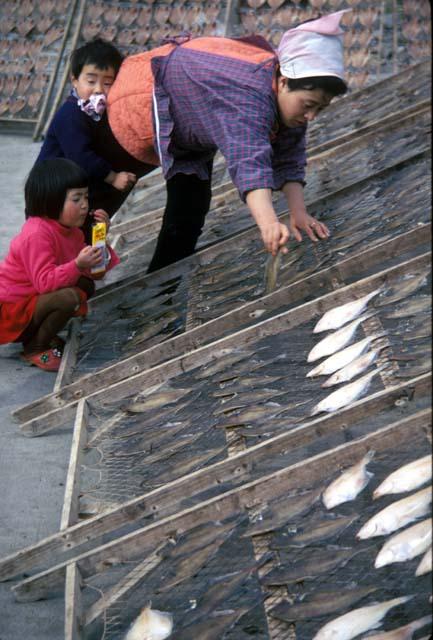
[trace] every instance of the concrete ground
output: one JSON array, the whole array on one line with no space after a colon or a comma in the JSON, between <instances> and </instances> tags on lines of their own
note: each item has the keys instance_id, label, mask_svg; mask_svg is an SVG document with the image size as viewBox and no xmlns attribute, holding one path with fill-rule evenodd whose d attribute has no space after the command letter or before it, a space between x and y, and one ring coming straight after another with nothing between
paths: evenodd
<instances>
[{"instance_id":1,"label":"concrete ground","mask_svg":"<svg viewBox=\"0 0 433 640\"><path fill-rule=\"evenodd\" d=\"M17 407L28 403L52 391L56 375L22 364L18 357L20 345L0 345L0 558L35 542L56 531L59 527L71 440L71 434L60 430L44 437L30 439L21 435L17 424L11 419L10 412ZM24 182L38 152L40 145L25 137L0 134L0 260L5 256L11 239L19 230L24 220L24 201L23 194ZM16 603L10 590L12 582L0 583L0 640L60 640L63 636L63 599L59 598L35 603Z\"/></svg>"}]
</instances>

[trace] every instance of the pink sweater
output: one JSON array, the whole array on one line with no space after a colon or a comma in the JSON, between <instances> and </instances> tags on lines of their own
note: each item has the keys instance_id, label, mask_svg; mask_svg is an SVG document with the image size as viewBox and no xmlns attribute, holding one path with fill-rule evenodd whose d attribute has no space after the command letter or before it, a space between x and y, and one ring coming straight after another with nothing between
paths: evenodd
<instances>
[{"instance_id":1,"label":"pink sweater","mask_svg":"<svg viewBox=\"0 0 433 640\"><path fill-rule=\"evenodd\" d=\"M83 232L79 229L63 227L58 221L46 218L32 217L26 221L18 235L12 239L7 257L0 263L0 302L16 302L25 297L51 292L65 287L74 286L82 274L91 278L90 271L79 271L74 260L85 245ZM110 247L111 261L106 269L110 269L119 263L119 258Z\"/></svg>"}]
</instances>

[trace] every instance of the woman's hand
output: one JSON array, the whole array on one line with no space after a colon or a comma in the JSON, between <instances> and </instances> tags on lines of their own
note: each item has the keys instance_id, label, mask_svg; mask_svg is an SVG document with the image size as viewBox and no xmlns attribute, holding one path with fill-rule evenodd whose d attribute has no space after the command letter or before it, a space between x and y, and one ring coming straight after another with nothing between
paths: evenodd
<instances>
[{"instance_id":1,"label":"woman's hand","mask_svg":"<svg viewBox=\"0 0 433 640\"><path fill-rule=\"evenodd\" d=\"M290 219L290 231L298 242L302 241L302 236L301 231L304 231L313 242L316 242L321 239L327 239L330 234L329 230L325 224L316 220L305 211L291 212Z\"/></svg>"},{"instance_id":2,"label":"woman's hand","mask_svg":"<svg viewBox=\"0 0 433 640\"><path fill-rule=\"evenodd\" d=\"M102 259L102 252L101 248L86 245L80 252L75 260L78 269L81 271L85 270L97 265Z\"/></svg>"},{"instance_id":3,"label":"woman's hand","mask_svg":"<svg viewBox=\"0 0 433 640\"><path fill-rule=\"evenodd\" d=\"M272 191L269 189L257 189L249 192L246 196L246 202L256 223L260 230L261 236L266 250L275 256L280 250L284 255L288 251L285 245L289 238L290 234L286 225L279 222L272 203Z\"/></svg>"},{"instance_id":4,"label":"woman's hand","mask_svg":"<svg viewBox=\"0 0 433 640\"><path fill-rule=\"evenodd\" d=\"M285 254L289 251L285 245L288 241L290 234L286 225L276 221L271 223L260 226L261 236L266 250L274 256L276 256L279 251L283 254Z\"/></svg>"}]
</instances>

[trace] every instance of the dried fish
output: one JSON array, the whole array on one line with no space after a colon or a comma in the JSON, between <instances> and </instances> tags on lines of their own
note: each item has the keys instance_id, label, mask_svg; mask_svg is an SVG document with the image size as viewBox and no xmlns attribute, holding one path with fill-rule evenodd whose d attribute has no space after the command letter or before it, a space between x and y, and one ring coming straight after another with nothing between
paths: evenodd
<instances>
[{"instance_id":1,"label":"dried fish","mask_svg":"<svg viewBox=\"0 0 433 640\"><path fill-rule=\"evenodd\" d=\"M202 433L199 432L194 434L190 434L182 438L179 438L167 445L167 444L159 451L147 454L145 462L147 466L163 460L167 460L181 451L186 447L190 445L197 440L202 437ZM135 454L136 450L131 453Z\"/></svg>"},{"instance_id":2,"label":"dried fish","mask_svg":"<svg viewBox=\"0 0 433 640\"><path fill-rule=\"evenodd\" d=\"M364 539L382 535L387 535L403 527L428 513L432 498L430 486L408 497L395 502L389 505L367 521L357 534L357 538Z\"/></svg>"},{"instance_id":3,"label":"dried fish","mask_svg":"<svg viewBox=\"0 0 433 640\"><path fill-rule=\"evenodd\" d=\"M171 635L173 627L173 618L171 614L151 609L149 604L143 609L138 617L133 623L124 639L127 640L164 640Z\"/></svg>"},{"instance_id":4,"label":"dried fish","mask_svg":"<svg viewBox=\"0 0 433 640\"><path fill-rule=\"evenodd\" d=\"M430 454L404 465L389 475L385 479L373 492L373 499L376 499L383 495L407 492L418 488L430 480L432 476L432 455Z\"/></svg>"},{"instance_id":5,"label":"dried fish","mask_svg":"<svg viewBox=\"0 0 433 640\"><path fill-rule=\"evenodd\" d=\"M426 551L426 552L420 562L416 570L415 574L417 577L423 575L432 571L432 546Z\"/></svg>"},{"instance_id":6,"label":"dried fish","mask_svg":"<svg viewBox=\"0 0 433 640\"><path fill-rule=\"evenodd\" d=\"M211 616L199 621L184 627L172 636L172 640L190 640L194 639L205 640L220 640L236 623L248 610L246 607L241 609L231 610L222 612L218 612Z\"/></svg>"},{"instance_id":7,"label":"dried fish","mask_svg":"<svg viewBox=\"0 0 433 640\"><path fill-rule=\"evenodd\" d=\"M432 301L431 296L424 295L412 298L402 303L394 309L386 313L385 317L390 319L397 318L415 316L431 309Z\"/></svg>"},{"instance_id":8,"label":"dried fish","mask_svg":"<svg viewBox=\"0 0 433 640\"><path fill-rule=\"evenodd\" d=\"M210 395L217 398L223 398L231 395L233 396L245 393L245 388L257 389L260 385L265 385L265 386L281 379L281 376L265 376L249 377L244 377L240 379L236 386L233 382L230 384L224 384L222 389L214 392Z\"/></svg>"},{"instance_id":9,"label":"dried fish","mask_svg":"<svg viewBox=\"0 0 433 640\"><path fill-rule=\"evenodd\" d=\"M276 288L278 273L280 268L282 255L279 250L275 257L271 254L268 258L265 269L265 290L266 294L272 293Z\"/></svg>"},{"instance_id":10,"label":"dried fish","mask_svg":"<svg viewBox=\"0 0 433 640\"><path fill-rule=\"evenodd\" d=\"M169 591L185 580L199 571L217 552L220 547L228 538L232 534L233 528L230 531L218 536L210 543L195 550L187 555L183 554L176 562L171 561L166 574L163 575L157 590L159 592L165 592Z\"/></svg>"},{"instance_id":11,"label":"dried fish","mask_svg":"<svg viewBox=\"0 0 433 640\"><path fill-rule=\"evenodd\" d=\"M122 346L122 351L126 351L132 348L136 348L137 347L146 341L158 335L162 329L167 325L161 324L156 325L150 324L143 330L139 332L133 334L131 338L128 338L126 342Z\"/></svg>"},{"instance_id":12,"label":"dried fish","mask_svg":"<svg viewBox=\"0 0 433 640\"><path fill-rule=\"evenodd\" d=\"M353 247L357 244L365 240L375 233L375 229L361 229L355 233L351 235L345 240L343 240L339 243L335 243L332 248L335 253L340 252Z\"/></svg>"},{"instance_id":13,"label":"dried fish","mask_svg":"<svg viewBox=\"0 0 433 640\"><path fill-rule=\"evenodd\" d=\"M222 447L208 450L189 458L183 463L177 462L172 469L170 468L163 472L158 474L156 479L157 481L153 486L159 486L191 472L196 469L200 468L209 461L226 451L226 444ZM144 481L141 486L147 485L147 481Z\"/></svg>"},{"instance_id":14,"label":"dried fish","mask_svg":"<svg viewBox=\"0 0 433 640\"><path fill-rule=\"evenodd\" d=\"M367 606L353 610L325 624L315 635L313 640L349 640L369 630L381 626L382 620L390 609L401 604L408 602L414 596L404 596L376 604Z\"/></svg>"},{"instance_id":15,"label":"dried fish","mask_svg":"<svg viewBox=\"0 0 433 640\"><path fill-rule=\"evenodd\" d=\"M267 404L259 405L248 408L238 414L226 419L226 421L218 424L217 427L228 428L247 424L264 418L268 418L272 416L275 416L287 410L290 407L283 407L276 403L269 403Z\"/></svg>"},{"instance_id":16,"label":"dried fish","mask_svg":"<svg viewBox=\"0 0 433 640\"><path fill-rule=\"evenodd\" d=\"M369 301L381 292L383 291L383 288L379 288L360 298L335 308L331 309L325 313L316 325L312 333L318 333L327 330L337 329L359 316L367 306Z\"/></svg>"},{"instance_id":17,"label":"dried fish","mask_svg":"<svg viewBox=\"0 0 433 640\"><path fill-rule=\"evenodd\" d=\"M219 520L211 524L201 525L182 534L178 541L170 540L170 547L161 554L164 558L169 557L170 559L188 556L200 548L208 545L212 543L218 538L226 536L231 533L241 520L234 520L223 524Z\"/></svg>"},{"instance_id":18,"label":"dried fish","mask_svg":"<svg viewBox=\"0 0 433 640\"><path fill-rule=\"evenodd\" d=\"M375 349L361 355L344 367L338 371L337 371L321 385L323 388L327 388L331 386L334 386L343 382L348 382L358 375L364 372L370 365L374 363L380 353L380 349Z\"/></svg>"},{"instance_id":19,"label":"dried fish","mask_svg":"<svg viewBox=\"0 0 433 640\"><path fill-rule=\"evenodd\" d=\"M374 315L374 312L368 312L354 320L337 331L332 333L315 345L308 355L307 358L307 362L313 362L325 356L331 355L344 348L350 341L361 323Z\"/></svg>"},{"instance_id":20,"label":"dried fish","mask_svg":"<svg viewBox=\"0 0 433 640\"><path fill-rule=\"evenodd\" d=\"M277 396L285 394L286 391L271 389L264 389L246 393L236 394L236 398L232 401L223 404L223 406L214 411L213 415L217 416L222 414L226 414L245 407L253 403L259 403Z\"/></svg>"},{"instance_id":21,"label":"dried fish","mask_svg":"<svg viewBox=\"0 0 433 640\"><path fill-rule=\"evenodd\" d=\"M428 372L431 371L432 365L432 361L431 354L420 359L416 365L410 366L400 367L399 371L395 375L399 378L413 378Z\"/></svg>"},{"instance_id":22,"label":"dried fish","mask_svg":"<svg viewBox=\"0 0 433 640\"><path fill-rule=\"evenodd\" d=\"M261 385L267 385L272 383L281 379L281 376L272 376L262 375L264 376L250 377L245 377L240 380L239 383L241 387L254 388Z\"/></svg>"},{"instance_id":23,"label":"dried fish","mask_svg":"<svg viewBox=\"0 0 433 640\"><path fill-rule=\"evenodd\" d=\"M122 409L130 413L140 413L165 406L166 405L176 402L187 394L191 392L191 389L167 389L149 395L149 396L128 405L123 406Z\"/></svg>"},{"instance_id":24,"label":"dried fish","mask_svg":"<svg viewBox=\"0 0 433 640\"><path fill-rule=\"evenodd\" d=\"M374 565L376 569L386 565L397 562L404 562L413 558L425 552L431 544L432 524L432 519L426 519L421 522L416 524L393 536L385 543L377 556Z\"/></svg>"},{"instance_id":25,"label":"dried fish","mask_svg":"<svg viewBox=\"0 0 433 640\"><path fill-rule=\"evenodd\" d=\"M326 508L330 509L342 503L353 500L367 485L374 474L368 471L366 467L375 455L374 451L370 450L359 462L349 468L345 471L329 485L323 493L323 502Z\"/></svg>"},{"instance_id":26,"label":"dried fish","mask_svg":"<svg viewBox=\"0 0 433 640\"><path fill-rule=\"evenodd\" d=\"M269 554L265 554L258 562L251 566L224 577L220 578L207 589L203 597L194 611L190 616L193 619L211 614L231 596L253 573L257 569L273 557Z\"/></svg>"},{"instance_id":27,"label":"dried fish","mask_svg":"<svg viewBox=\"0 0 433 640\"><path fill-rule=\"evenodd\" d=\"M295 535L291 536L284 534L273 538L269 545L271 549L283 549L289 547L303 547L311 544L325 541L337 536L353 523L359 516L355 514L354 515L342 516L326 519L322 517L313 519L306 522L302 521L300 529Z\"/></svg>"},{"instance_id":28,"label":"dried fish","mask_svg":"<svg viewBox=\"0 0 433 640\"><path fill-rule=\"evenodd\" d=\"M427 278L431 271L430 268L420 273L411 274L404 277L388 291L390 295L383 297L376 301L376 306L383 306L392 304L409 296L422 286L424 286L427 282Z\"/></svg>"},{"instance_id":29,"label":"dried fish","mask_svg":"<svg viewBox=\"0 0 433 640\"><path fill-rule=\"evenodd\" d=\"M370 586L363 586L359 587L353 584L344 589L340 588L336 590L326 590L312 593L310 597L308 596L300 602L296 602L293 604L286 602L282 602L268 612L275 618L288 622L293 622L305 619L309 619L337 612L346 609L368 595L376 591L378 587Z\"/></svg>"},{"instance_id":30,"label":"dried fish","mask_svg":"<svg viewBox=\"0 0 433 640\"><path fill-rule=\"evenodd\" d=\"M315 549L308 550L308 555L303 559L292 562L286 566L282 566L276 567L261 578L261 582L267 586L280 586L330 573L335 569L346 564L353 557L363 550L348 548L338 548L336 549Z\"/></svg>"},{"instance_id":31,"label":"dried fish","mask_svg":"<svg viewBox=\"0 0 433 640\"><path fill-rule=\"evenodd\" d=\"M410 329L410 331L405 332L402 336L404 341L411 341L416 340L421 338L430 337L432 333L431 319L430 318L418 324Z\"/></svg>"},{"instance_id":32,"label":"dried fish","mask_svg":"<svg viewBox=\"0 0 433 640\"><path fill-rule=\"evenodd\" d=\"M240 286L233 289L229 288L230 294L226 291L216 296L212 296L211 303L214 308L217 305L226 303L234 299L239 299L245 294L253 290L256 286L256 282L250 284L243 284ZM209 301L204 301L203 303L196 305L199 307L206 307L209 305Z\"/></svg>"},{"instance_id":33,"label":"dried fish","mask_svg":"<svg viewBox=\"0 0 433 640\"><path fill-rule=\"evenodd\" d=\"M432 622L432 616L428 615L413 621L405 626L399 628L368 636L368 640L411 640L415 632Z\"/></svg>"},{"instance_id":34,"label":"dried fish","mask_svg":"<svg viewBox=\"0 0 433 640\"><path fill-rule=\"evenodd\" d=\"M252 351L245 351L241 352L237 351L237 352L225 354L218 357L217 359L200 368L199 372L195 376L196 379L204 379L213 375L221 372L230 367L234 364L253 356L256 352Z\"/></svg>"},{"instance_id":35,"label":"dried fish","mask_svg":"<svg viewBox=\"0 0 433 640\"><path fill-rule=\"evenodd\" d=\"M303 494L289 497L284 497L272 502L266 510L258 516L257 521L249 526L242 537L248 537L263 534L278 528L294 518L308 511L320 497L320 490L316 489Z\"/></svg>"},{"instance_id":36,"label":"dried fish","mask_svg":"<svg viewBox=\"0 0 433 640\"><path fill-rule=\"evenodd\" d=\"M357 358L367 350L372 341L384 335L384 332L371 335L336 353L329 357L311 371L307 373L307 377L312 377L332 374L353 362Z\"/></svg>"},{"instance_id":37,"label":"dried fish","mask_svg":"<svg viewBox=\"0 0 433 640\"><path fill-rule=\"evenodd\" d=\"M326 397L315 406L310 414L313 416L322 412L332 412L350 404L359 398L363 393L367 391L374 376L386 367L385 364L368 373L354 381L341 387Z\"/></svg>"}]
</instances>

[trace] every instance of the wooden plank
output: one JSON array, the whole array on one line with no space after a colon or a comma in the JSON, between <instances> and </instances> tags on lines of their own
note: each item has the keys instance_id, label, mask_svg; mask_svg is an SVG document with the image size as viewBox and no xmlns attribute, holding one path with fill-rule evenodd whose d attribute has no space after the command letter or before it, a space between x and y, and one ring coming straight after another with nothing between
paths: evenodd
<instances>
[{"instance_id":1,"label":"wooden plank","mask_svg":"<svg viewBox=\"0 0 433 640\"><path fill-rule=\"evenodd\" d=\"M384 124L380 121L366 127L366 132L359 136L349 134L341 136L341 140L334 140L332 147L325 143L317 148L317 152L309 158L309 165L320 162L332 155L340 155L344 153L345 149L353 148L356 141L356 146L360 147L373 140L381 133L385 131L389 132L395 129L400 129L407 126L425 116L429 117L431 110L431 100L425 100L419 105L414 105L403 112L401 117L393 113L386 119Z\"/></svg>"},{"instance_id":2,"label":"wooden plank","mask_svg":"<svg viewBox=\"0 0 433 640\"><path fill-rule=\"evenodd\" d=\"M14 411L12 416L18 421L28 423L25 431L31 435L36 435L39 423L45 423L50 429L72 420L74 415L72 410L78 400L110 384L117 382L133 374L137 374L168 359L180 356L183 353L202 346L221 335L222 331L232 330L252 323L251 314L258 308L263 308L268 311L279 308L284 301L295 304L306 291L322 291L327 288L335 288L335 283L343 284L346 278L370 269L375 264L394 255L401 255L422 245L430 236L431 224L420 226L409 232L396 237L377 246L345 259L302 280L281 288L269 295L245 304L235 310L133 356L103 369L84 376L62 388Z\"/></svg>"},{"instance_id":3,"label":"wooden plank","mask_svg":"<svg viewBox=\"0 0 433 640\"><path fill-rule=\"evenodd\" d=\"M309 153L313 159L326 151L332 151L345 144L351 143L356 143L365 136L376 133L378 128L398 125L404 122L406 118L410 118L414 116L422 115L426 109L431 109L431 99L426 99L397 112L392 113L378 120L374 120L362 127L350 132L346 133L310 148Z\"/></svg>"},{"instance_id":4,"label":"wooden plank","mask_svg":"<svg viewBox=\"0 0 433 640\"><path fill-rule=\"evenodd\" d=\"M47 562L58 562L73 549L83 547L90 540L95 541L101 536L117 529L126 523L133 523L151 516L161 518L173 514L178 507L179 501L188 493L191 497L211 487L242 478L247 479L252 465L275 455L286 449L294 449L314 440L325 431L330 434L346 429L348 424L391 408L401 398L417 399L431 395L431 374L426 374L410 381L398 384L391 388L371 395L336 413L309 421L290 431L276 436L243 452L235 457L226 459L211 466L197 471L124 503L118 507L100 515L69 527L67 530L54 534L29 547L0 560L0 580L2 581L41 566Z\"/></svg>"},{"instance_id":5,"label":"wooden plank","mask_svg":"<svg viewBox=\"0 0 433 640\"><path fill-rule=\"evenodd\" d=\"M78 500L78 495L80 488L80 481L81 459L82 452L87 442L87 432L86 425L88 417L88 405L85 399L79 401L77 409L72 442L70 459L65 489L65 493L60 527L61 531L74 524L78 521L78 513L79 509Z\"/></svg>"},{"instance_id":6,"label":"wooden plank","mask_svg":"<svg viewBox=\"0 0 433 640\"><path fill-rule=\"evenodd\" d=\"M54 386L53 393L57 392L63 387L71 382L72 371L77 359L78 348L80 337L82 318L72 318L68 327L68 335L59 370L56 376L56 380Z\"/></svg>"},{"instance_id":7,"label":"wooden plank","mask_svg":"<svg viewBox=\"0 0 433 640\"><path fill-rule=\"evenodd\" d=\"M66 567L65 588L65 640L83 640L84 637L82 632L83 628L82 621L83 615L82 611L81 590L81 578L80 571L76 563L72 562Z\"/></svg>"},{"instance_id":8,"label":"wooden plank","mask_svg":"<svg viewBox=\"0 0 433 640\"><path fill-rule=\"evenodd\" d=\"M329 107L321 113L319 118L308 127L308 138L312 146L317 146L344 133L363 127L369 122L385 117L391 112L396 112L399 108L404 109L413 103L413 97L417 96L417 100L430 97L431 93L431 66L430 61L424 61L410 67L396 75L384 77L377 82L349 93L337 100L333 101ZM381 29L383 26L383 14L381 10Z\"/></svg>"},{"instance_id":9,"label":"wooden plank","mask_svg":"<svg viewBox=\"0 0 433 640\"><path fill-rule=\"evenodd\" d=\"M398 446L400 440L404 442L427 439L430 435L431 423L431 409L426 409L356 440L339 446L314 456L204 502L126 535L89 552L73 557L73 561L77 562L84 578L91 576L97 570L103 570L103 563L115 558L118 563L142 555L146 548L152 548L174 532L184 532L201 524L223 519L240 512L261 502L276 498L299 486L310 486L322 478L325 470L333 467L340 468L356 461L371 448L379 452ZM15 585L12 589L17 600L26 602L48 597L60 587L68 563L61 563Z\"/></svg>"}]
</instances>

